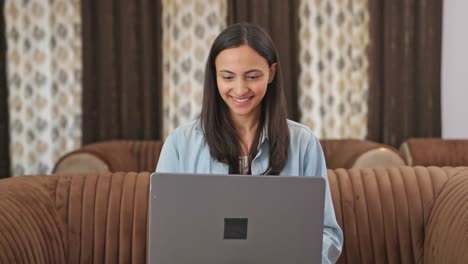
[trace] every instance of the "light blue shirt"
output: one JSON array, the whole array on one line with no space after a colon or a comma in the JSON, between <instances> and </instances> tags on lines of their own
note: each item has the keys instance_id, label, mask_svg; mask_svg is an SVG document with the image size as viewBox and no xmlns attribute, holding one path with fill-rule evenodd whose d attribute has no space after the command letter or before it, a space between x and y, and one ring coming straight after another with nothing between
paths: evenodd
<instances>
[{"instance_id":1,"label":"light blue shirt","mask_svg":"<svg viewBox=\"0 0 468 264\"><path fill-rule=\"evenodd\" d=\"M288 155L288 159L280 174L286 176L322 176L326 181L323 241L322 259L322 263L335 263L341 253L343 242L343 236L342 231L337 223L331 197L328 181L326 165L322 149L318 140L313 134L309 128L298 123L288 120L288 124L290 140ZM206 144L201 126L198 121L194 121L176 129L168 136L163 146L155 172L170 172L210 174L228 174L229 170L228 166L219 162L211 157L208 145ZM259 145L259 150L251 165L251 169L252 175L259 175L265 172L269 166L269 143L268 136L264 132Z\"/></svg>"}]
</instances>

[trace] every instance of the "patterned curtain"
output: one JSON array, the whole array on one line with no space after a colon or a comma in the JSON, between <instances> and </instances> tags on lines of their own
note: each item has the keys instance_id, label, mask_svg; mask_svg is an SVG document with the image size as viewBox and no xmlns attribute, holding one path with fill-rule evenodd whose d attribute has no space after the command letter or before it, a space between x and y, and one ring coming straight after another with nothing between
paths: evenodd
<instances>
[{"instance_id":1,"label":"patterned curtain","mask_svg":"<svg viewBox=\"0 0 468 264\"><path fill-rule=\"evenodd\" d=\"M201 108L205 61L212 41L228 23L247 20L261 24L270 32L279 50L285 76L290 117L310 127L320 138L365 138L398 146L401 141L410 136L440 136L440 57L442 10L442 1L325 0L259 1L233 0L148 0L128 1L102 0L38 0L18 1L8 0L1 2L4 19L0 56L7 62L0 67L0 83L0 111L0 175L9 170L15 175L50 172L56 160L65 153L79 147L83 138L85 143L114 138L163 139L173 129L196 118ZM86 89L82 91L82 64L84 64L83 82ZM81 14L84 18L82 35ZM5 162L9 153L11 162Z\"/></svg>"},{"instance_id":2,"label":"patterned curtain","mask_svg":"<svg viewBox=\"0 0 468 264\"><path fill-rule=\"evenodd\" d=\"M367 120L368 68L367 48L369 43L368 25L369 23L368 0L324 0L320 1L310 0L301 0L299 10L300 27L299 32L299 60L301 69L299 79L299 89L298 94L300 117L300 121L311 128L319 138L364 138L367 132L366 128Z\"/></svg>"},{"instance_id":3,"label":"patterned curtain","mask_svg":"<svg viewBox=\"0 0 468 264\"><path fill-rule=\"evenodd\" d=\"M211 45L214 39L226 25L226 2L215 0L195 0L191 1L177 0L162 0L163 46L163 122L164 138L175 128L196 118L201 109L205 64Z\"/></svg>"},{"instance_id":4,"label":"patterned curtain","mask_svg":"<svg viewBox=\"0 0 468 264\"><path fill-rule=\"evenodd\" d=\"M8 50L7 55L8 59L7 72L9 95L10 144L12 175L19 175L41 173L50 173L55 161L66 152L76 148L80 145L81 137L81 62L80 1L54 0L56 1L31 0L29 1L5 1L6 34Z\"/></svg>"}]
</instances>

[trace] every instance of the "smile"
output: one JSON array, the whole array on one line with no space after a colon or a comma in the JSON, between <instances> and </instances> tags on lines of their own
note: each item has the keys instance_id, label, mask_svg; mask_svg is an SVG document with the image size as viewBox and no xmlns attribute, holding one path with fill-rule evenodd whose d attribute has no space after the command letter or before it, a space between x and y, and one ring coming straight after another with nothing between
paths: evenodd
<instances>
[{"instance_id":1,"label":"smile","mask_svg":"<svg viewBox=\"0 0 468 264\"><path fill-rule=\"evenodd\" d=\"M248 101L248 100L252 98L253 97L247 97L241 98L231 97L235 102L239 103L243 103Z\"/></svg>"}]
</instances>

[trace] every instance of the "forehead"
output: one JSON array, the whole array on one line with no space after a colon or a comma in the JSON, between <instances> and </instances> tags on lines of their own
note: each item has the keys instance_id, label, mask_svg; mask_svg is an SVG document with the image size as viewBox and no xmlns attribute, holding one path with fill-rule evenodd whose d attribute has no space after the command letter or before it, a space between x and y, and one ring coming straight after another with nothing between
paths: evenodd
<instances>
[{"instance_id":1,"label":"forehead","mask_svg":"<svg viewBox=\"0 0 468 264\"><path fill-rule=\"evenodd\" d=\"M264 70L269 68L268 62L257 52L252 48L247 45L242 45L237 47L226 49L220 52L215 60L216 69L217 71L221 70L240 71L254 69Z\"/></svg>"}]
</instances>

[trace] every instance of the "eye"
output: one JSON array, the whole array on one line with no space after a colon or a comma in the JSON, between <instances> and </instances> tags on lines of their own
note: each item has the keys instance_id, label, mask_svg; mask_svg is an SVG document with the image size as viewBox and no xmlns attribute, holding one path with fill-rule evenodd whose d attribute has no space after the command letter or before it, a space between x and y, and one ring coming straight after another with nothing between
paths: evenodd
<instances>
[{"instance_id":1,"label":"eye","mask_svg":"<svg viewBox=\"0 0 468 264\"><path fill-rule=\"evenodd\" d=\"M261 76L254 75L256 76L247 76L246 79L249 80L255 80L259 78Z\"/></svg>"},{"instance_id":2,"label":"eye","mask_svg":"<svg viewBox=\"0 0 468 264\"><path fill-rule=\"evenodd\" d=\"M232 76L221 76L222 79L228 81L232 80L235 78Z\"/></svg>"}]
</instances>

